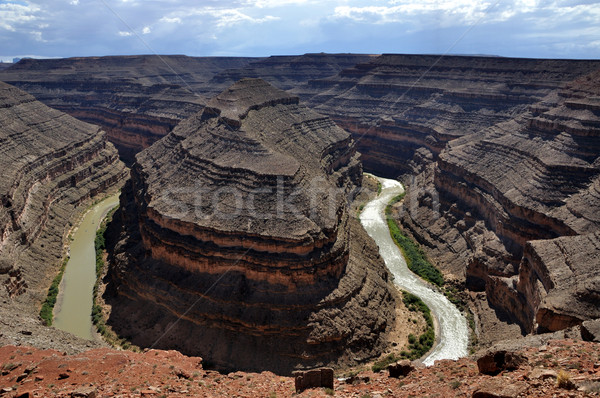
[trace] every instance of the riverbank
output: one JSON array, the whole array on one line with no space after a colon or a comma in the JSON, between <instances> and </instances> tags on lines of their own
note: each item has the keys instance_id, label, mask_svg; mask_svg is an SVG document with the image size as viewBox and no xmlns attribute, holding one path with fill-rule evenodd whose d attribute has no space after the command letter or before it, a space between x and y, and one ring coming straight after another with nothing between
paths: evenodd
<instances>
[{"instance_id":1,"label":"riverbank","mask_svg":"<svg viewBox=\"0 0 600 398\"><path fill-rule=\"evenodd\" d=\"M380 253L393 276L395 284L401 289L405 290L421 298L432 311L437 325L436 329L437 343L423 360L424 365L432 365L436 360L445 359L456 359L466 356L468 352L469 331L466 320L459 311L444 295L410 271L402 254L390 235L384 212L385 209L392 198L402 193L404 189L398 181L378 178L382 185L381 194L375 199L365 205L360 214L361 223L370 236L374 239L380 248Z\"/></svg>"},{"instance_id":2,"label":"riverbank","mask_svg":"<svg viewBox=\"0 0 600 398\"><path fill-rule=\"evenodd\" d=\"M97 229L101 221L110 210L118 204L120 194L116 193L93 205L84 215L76 230L72 231L69 249L70 257L67 263L63 277L59 287L59 291L54 310L54 319L53 323L56 328L72 333L77 336L87 340L95 340L95 333L92 327L91 311L92 307L92 292L96 277L95 268L96 270L94 241Z\"/></svg>"}]
</instances>

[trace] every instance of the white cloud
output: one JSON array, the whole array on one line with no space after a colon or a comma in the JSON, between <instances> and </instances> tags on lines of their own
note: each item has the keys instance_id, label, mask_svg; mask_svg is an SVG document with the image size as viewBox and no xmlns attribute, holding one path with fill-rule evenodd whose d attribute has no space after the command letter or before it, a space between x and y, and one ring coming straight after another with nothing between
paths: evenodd
<instances>
[{"instance_id":1,"label":"white cloud","mask_svg":"<svg viewBox=\"0 0 600 398\"><path fill-rule=\"evenodd\" d=\"M171 13L170 16L161 18L162 21L169 22L176 20L184 23L188 21L186 19L193 16L208 16L213 18L213 21L218 28L227 28L242 23L260 24L272 21L280 20L280 17L269 15L258 17L254 17L247 14L244 9L232 8L222 8L203 7L201 8L196 8L177 13ZM203 19L203 23L208 22Z\"/></svg>"},{"instance_id":2,"label":"white cloud","mask_svg":"<svg viewBox=\"0 0 600 398\"><path fill-rule=\"evenodd\" d=\"M142 34L146 35L147 34L151 33L151 28L149 26L145 26L142 31Z\"/></svg>"},{"instance_id":3,"label":"white cloud","mask_svg":"<svg viewBox=\"0 0 600 398\"><path fill-rule=\"evenodd\" d=\"M314 3L314 1L308 0L247 0L245 4L251 7L264 8L268 8L283 7L291 5L297 5L310 3Z\"/></svg>"},{"instance_id":4,"label":"white cloud","mask_svg":"<svg viewBox=\"0 0 600 398\"><path fill-rule=\"evenodd\" d=\"M79 0L73 0L69 3L72 5L79 5Z\"/></svg>"},{"instance_id":5,"label":"white cloud","mask_svg":"<svg viewBox=\"0 0 600 398\"><path fill-rule=\"evenodd\" d=\"M119 36L124 37L128 37L133 35L133 33L129 31L119 31L118 34Z\"/></svg>"},{"instance_id":6,"label":"white cloud","mask_svg":"<svg viewBox=\"0 0 600 398\"><path fill-rule=\"evenodd\" d=\"M16 27L36 20L39 18L36 14L41 10L38 6L26 3L25 4L9 3L2 3L0 6L0 29L3 29L11 31L16 31Z\"/></svg>"},{"instance_id":7,"label":"white cloud","mask_svg":"<svg viewBox=\"0 0 600 398\"><path fill-rule=\"evenodd\" d=\"M33 37L35 41L40 42L47 42L47 40L43 39L42 32L40 31L31 31L30 33Z\"/></svg>"},{"instance_id":8,"label":"white cloud","mask_svg":"<svg viewBox=\"0 0 600 398\"><path fill-rule=\"evenodd\" d=\"M172 23L181 24L182 22L181 18L177 17L170 18L168 17L162 17L159 21L159 22Z\"/></svg>"},{"instance_id":9,"label":"white cloud","mask_svg":"<svg viewBox=\"0 0 600 398\"><path fill-rule=\"evenodd\" d=\"M344 5L335 7L333 17L339 19L349 19L360 22L368 22L378 24L405 22L415 22L414 16L428 16L435 15L437 20L441 21L444 16L448 18L443 25L459 25L474 21L482 17L485 11L490 4L483 1L459 0L391 0L388 5L374 6L370 5L366 6L352 6Z\"/></svg>"}]
</instances>

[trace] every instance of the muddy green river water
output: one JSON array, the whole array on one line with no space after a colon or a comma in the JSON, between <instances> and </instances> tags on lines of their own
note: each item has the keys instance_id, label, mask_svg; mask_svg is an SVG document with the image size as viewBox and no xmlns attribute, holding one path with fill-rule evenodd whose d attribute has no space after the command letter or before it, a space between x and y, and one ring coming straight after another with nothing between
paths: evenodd
<instances>
[{"instance_id":1,"label":"muddy green river water","mask_svg":"<svg viewBox=\"0 0 600 398\"><path fill-rule=\"evenodd\" d=\"M73 239L70 243L70 258L67 264L60 287L57 303L54 312L54 326L58 328L74 334L85 339L93 339L91 315L92 301L92 293L96 278L95 271L95 254L94 241L96 231L102 219L108 211L119 204L119 194L115 194L92 207L84 216L81 223L73 235Z\"/></svg>"}]
</instances>

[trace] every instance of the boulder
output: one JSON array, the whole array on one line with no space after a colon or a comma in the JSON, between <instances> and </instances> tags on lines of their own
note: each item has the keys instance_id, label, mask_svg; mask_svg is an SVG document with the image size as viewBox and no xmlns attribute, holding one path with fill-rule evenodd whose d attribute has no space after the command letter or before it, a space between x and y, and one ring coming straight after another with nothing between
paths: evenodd
<instances>
[{"instance_id":1,"label":"boulder","mask_svg":"<svg viewBox=\"0 0 600 398\"><path fill-rule=\"evenodd\" d=\"M583 322L581 326L581 333L583 340L587 341L600 342L600 319L595 319L597 320L592 320Z\"/></svg>"},{"instance_id":2,"label":"boulder","mask_svg":"<svg viewBox=\"0 0 600 398\"><path fill-rule=\"evenodd\" d=\"M498 350L489 350L477 359L477 363L479 371L481 374L495 375L505 370L511 371L517 369L528 360L524 355L512 351Z\"/></svg>"},{"instance_id":3,"label":"boulder","mask_svg":"<svg viewBox=\"0 0 600 398\"><path fill-rule=\"evenodd\" d=\"M492 379L488 381L483 382L477 390L472 395L473 398L514 398L518 397L527 390L527 384L524 382L507 383L503 380Z\"/></svg>"},{"instance_id":4,"label":"boulder","mask_svg":"<svg viewBox=\"0 0 600 398\"><path fill-rule=\"evenodd\" d=\"M398 362L397 362L388 366L389 376L390 377L398 378L402 376L404 377L416 369L412 362L408 360L403 360Z\"/></svg>"},{"instance_id":5,"label":"boulder","mask_svg":"<svg viewBox=\"0 0 600 398\"><path fill-rule=\"evenodd\" d=\"M328 388L333 389L334 384L333 383L334 374L332 368L322 368L305 371L297 371L292 373L295 378L295 386L296 392L300 392L310 388Z\"/></svg>"},{"instance_id":6,"label":"boulder","mask_svg":"<svg viewBox=\"0 0 600 398\"><path fill-rule=\"evenodd\" d=\"M91 386L83 386L76 389L76 390L71 393L71 397L76 398L95 398L97 395L97 390L95 387Z\"/></svg>"}]
</instances>

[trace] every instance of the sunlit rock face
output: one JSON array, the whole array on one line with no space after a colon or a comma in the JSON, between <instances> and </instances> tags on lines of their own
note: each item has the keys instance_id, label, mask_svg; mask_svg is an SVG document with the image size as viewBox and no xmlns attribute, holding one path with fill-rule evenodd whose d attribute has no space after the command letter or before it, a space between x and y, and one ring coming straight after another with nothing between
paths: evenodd
<instances>
[{"instance_id":1,"label":"sunlit rock face","mask_svg":"<svg viewBox=\"0 0 600 398\"><path fill-rule=\"evenodd\" d=\"M110 189L116 189L127 176L125 166L119 161L117 152L111 143L107 142L105 133L97 127L80 121L61 112L46 106L27 93L13 86L0 82L0 303L11 310L4 316L9 323L12 316L23 317L33 314L37 317L41 303L45 298L51 281L58 271L64 251L64 243L68 229L76 219L78 205Z\"/></svg>"},{"instance_id":2,"label":"sunlit rock face","mask_svg":"<svg viewBox=\"0 0 600 398\"><path fill-rule=\"evenodd\" d=\"M111 325L138 345L171 348L202 356L218 368L287 371L297 368L352 361L374 355L383 347L386 329L393 318L394 299L378 251L346 209L348 198L359 184L362 170L351 136L328 119L299 104L298 98L257 79L243 79L212 99L202 111L181 123L169 135L138 155L122 197L122 210L112 228L115 235L107 300L112 304Z\"/></svg>"}]
</instances>

